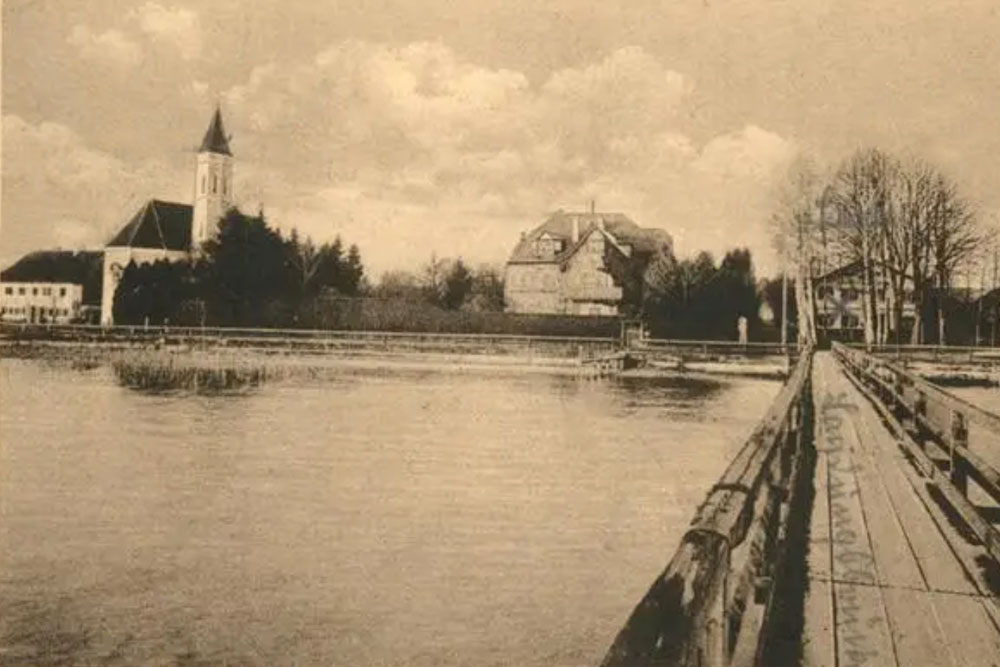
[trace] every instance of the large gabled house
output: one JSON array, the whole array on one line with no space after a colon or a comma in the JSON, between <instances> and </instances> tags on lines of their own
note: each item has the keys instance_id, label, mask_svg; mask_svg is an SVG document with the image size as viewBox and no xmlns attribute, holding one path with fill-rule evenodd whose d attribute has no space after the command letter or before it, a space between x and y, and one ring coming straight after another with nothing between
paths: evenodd
<instances>
[{"instance_id":1,"label":"large gabled house","mask_svg":"<svg viewBox=\"0 0 1000 667\"><path fill-rule=\"evenodd\" d=\"M672 239L665 230L640 227L624 214L599 212L575 213L560 210L550 216L544 223L522 236L506 266L504 295L508 312L525 313L615 316L619 314L627 287L626 278L618 268L630 265L633 261L645 266L653 256L672 255Z\"/></svg>"}]
</instances>

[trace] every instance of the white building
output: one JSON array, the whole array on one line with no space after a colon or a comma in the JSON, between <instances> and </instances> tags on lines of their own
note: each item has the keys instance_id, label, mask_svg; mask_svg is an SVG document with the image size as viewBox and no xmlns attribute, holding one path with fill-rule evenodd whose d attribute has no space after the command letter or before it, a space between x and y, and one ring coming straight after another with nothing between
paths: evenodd
<instances>
[{"instance_id":1,"label":"white building","mask_svg":"<svg viewBox=\"0 0 1000 667\"><path fill-rule=\"evenodd\" d=\"M233 204L233 157L223 125L220 112L217 108L202 141L196 161L193 195L193 204L188 204L151 199L130 219L105 247L104 254L101 318L101 324L112 324L114 296L123 271L131 261L137 264L152 263L162 259L173 261L183 260L200 251L201 245L215 233L219 220Z\"/></svg>"},{"instance_id":2,"label":"white building","mask_svg":"<svg viewBox=\"0 0 1000 667\"><path fill-rule=\"evenodd\" d=\"M77 318L82 304L83 285L70 283L36 282L16 282L14 283L0 283L0 319L7 322L54 323L69 323Z\"/></svg>"},{"instance_id":3,"label":"white building","mask_svg":"<svg viewBox=\"0 0 1000 667\"><path fill-rule=\"evenodd\" d=\"M101 263L101 252L79 252L55 250L29 253L0 273L0 320L7 322L50 323L64 323L80 321L88 302L95 303L99 300L99 275Z\"/></svg>"}]
</instances>

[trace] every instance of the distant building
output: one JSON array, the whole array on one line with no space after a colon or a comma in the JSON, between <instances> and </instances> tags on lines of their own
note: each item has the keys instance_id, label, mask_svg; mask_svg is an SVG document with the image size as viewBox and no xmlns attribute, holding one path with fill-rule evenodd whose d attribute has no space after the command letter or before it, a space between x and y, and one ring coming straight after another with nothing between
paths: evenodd
<instances>
[{"instance_id":1,"label":"distant building","mask_svg":"<svg viewBox=\"0 0 1000 667\"><path fill-rule=\"evenodd\" d=\"M0 320L7 322L46 323L66 323L87 321L89 311L94 311L100 302L101 252L40 251L27 254L14 264L0 273Z\"/></svg>"},{"instance_id":2,"label":"distant building","mask_svg":"<svg viewBox=\"0 0 1000 667\"><path fill-rule=\"evenodd\" d=\"M504 295L508 312L589 315L617 315L624 296L623 282L613 269L634 259L644 261L659 253L671 254L672 240L665 230L642 228L621 213L602 213L593 211L588 213L556 212L540 226L522 236L506 266Z\"/></svg>"},{"instance_id":3,"label":"distant building","mask_svg":"<svg viewBox=\"0 0 1000 667\"><path fill-rule=\"evenodd\" d=\"M233 157L223 125L220 110L216 109L201 144L196 161L193 204L178 203L152 199L145 203L111 240L104 249L103 283L100 320L102 324L111 324L113 320L113 307L115 291L125 268L131 262L138 264L152 263L160 260L177 261L185 259L198 252L202 244L214 234L217 222L233 204Z\"/></svg>"},{"instance_id":4,"label":"distant building","mask_svg":"<svg viewBox=\"0 0 1000 667\"><path fill-rule=\"evenodd\" d=\"M817 315L816 320L817 334L821 340L836 340L855 341L864 339L863 281L861 261L855 261L832 270L813 279ZM915 319L915 310L911 290L907 289L902 296L903 302L901 330L909 331ZM891 315L890 305L887 299L887 291L878 285L875 290L876 298L876 315L883 324ZM878 329L878 323L874 323L873 329Z\"/></svg>"}]
</instances>

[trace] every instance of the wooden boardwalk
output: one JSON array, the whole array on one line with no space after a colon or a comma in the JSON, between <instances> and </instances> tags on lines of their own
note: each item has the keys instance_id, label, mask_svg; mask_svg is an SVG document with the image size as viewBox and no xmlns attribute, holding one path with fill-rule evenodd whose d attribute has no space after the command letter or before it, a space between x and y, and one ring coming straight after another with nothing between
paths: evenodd
<instances>
[{"instance_id":1,"label":"wooden boardwalk","mask_svg":"<svg viewBox=\"0 0 1000 667\"><path fill-rule=\"evenodd\" d=\"M803 664L814 666L1000 666L1000 571L978 540L968 535L932 488L905 456L893 432L887 428L879 413L829 353L816 353L813 368L817 457L807 562L809 574L804 609Z\"/></svg>"}]
</instances>

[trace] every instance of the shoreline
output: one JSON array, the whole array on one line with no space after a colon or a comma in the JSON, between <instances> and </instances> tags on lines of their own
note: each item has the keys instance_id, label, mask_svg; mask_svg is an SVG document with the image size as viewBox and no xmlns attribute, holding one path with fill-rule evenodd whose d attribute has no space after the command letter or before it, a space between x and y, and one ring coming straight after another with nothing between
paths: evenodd
<instances>
[{"instance_id":1,"label":"shoreline","mask_svg":"<svg viewBox=\"0 0 1000 667\"><path fill-rule=\"evenodd\" d=\"M653 363L641 368L622 371L602 371L594 367L576 349L572 355L565 349L500 349L484 346L475 351L458 349L420 348L405 345L393 346L338 346L323 350L248 346L216 346L164 345L86 341L0 340L0 358L38 359L69 362L86 366L140 359L180 366L201 365L211 368L232 365L258 364L289 369L302 368L354 368L359 369L440 370L460 372L495 371L531 372L584 377L620 376L626 378L695 377L716 376L753 379L784 380L783 363L762 360L692 361L675 364Z\"/></svg>"}]
</instances>

